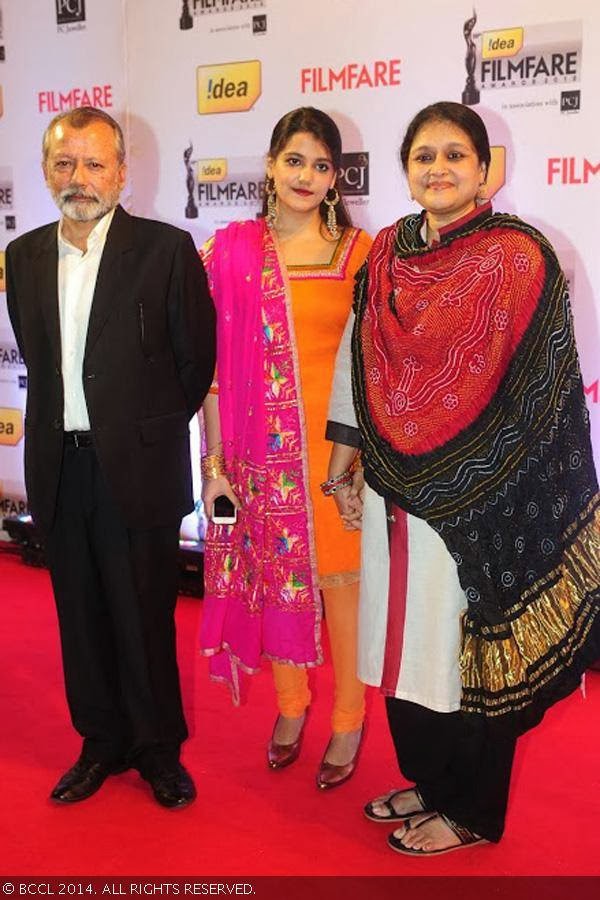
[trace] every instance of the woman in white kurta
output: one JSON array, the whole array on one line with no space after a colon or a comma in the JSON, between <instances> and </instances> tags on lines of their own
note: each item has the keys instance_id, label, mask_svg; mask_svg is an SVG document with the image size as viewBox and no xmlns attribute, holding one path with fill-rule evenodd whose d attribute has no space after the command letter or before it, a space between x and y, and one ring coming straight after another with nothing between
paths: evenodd
<instances>
[{"instance_id":1,"label":"woman in white kurta","mask_svg":"<svg viewBox=\"0 0 600 900\"><path fill-rule=\"evenodd\" d=\"M360 625L360 677L382 688L400 770L415 787L392 791L366 805L365 813L371 821L404 823L387 838L392 850L409 855L434 855L502 837L516 738L539 722L548 707L577 688L582 672L597 656L600 643L600 494L593 464L587 415L564 279L554 252L544 236L515 217L495 213L481 197L490 161L489 139L482 118L462 104L441 102L421 110L408 127L400 152L410 189L424 210L381 230L359 275L355 299L356 324L340 348L328 436L346 445L357 422L366 476L378 494L366 491L363 516L363 568ZM350 408L350 368L356 420Z\"/></svg>"},{"instance_id":2,"label":"woman in white kurta","mask_svg":"<svg viewBox=\"0 0 600 900\"><path fill-rule=\"evenodd\" d=\"M385 695L409 701L444 714L460 709L461 688L459 668L460 618L466 606L466 599L459 583L455 564L440 536L423 520L396 509L394 516L404 518L404 537L405 551L401 553L404 573L400 580L402 589L393 591L394 606L382 601L382 586L390 584L390 549L388 531L389 522L384 499L365 484L363 498L358 667L359 678L367 684L379 687ZM356 447L360 442L352 400L350 345L354 319L351 315L338 351L329 414L328 437L349 443L353 430Z\"/></svg>"}]
</instances>

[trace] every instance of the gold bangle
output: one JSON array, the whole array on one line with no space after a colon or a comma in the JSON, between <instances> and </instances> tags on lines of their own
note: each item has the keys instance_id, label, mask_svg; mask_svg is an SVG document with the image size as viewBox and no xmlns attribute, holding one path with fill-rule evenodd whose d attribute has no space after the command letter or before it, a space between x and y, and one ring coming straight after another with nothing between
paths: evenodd
<instances>
[{"instance_id":1,"label":"gold bangle","mask_svg":"<svg viewBox=\"0 0 600 900\"><path fill-rule=\"evenodd\" d=\"M204 478L209 479L214 479L226 474L225 473L225 461L222 453L218 453L205 456L201 461L201 473Z\"/></svg>"}]
</instances>

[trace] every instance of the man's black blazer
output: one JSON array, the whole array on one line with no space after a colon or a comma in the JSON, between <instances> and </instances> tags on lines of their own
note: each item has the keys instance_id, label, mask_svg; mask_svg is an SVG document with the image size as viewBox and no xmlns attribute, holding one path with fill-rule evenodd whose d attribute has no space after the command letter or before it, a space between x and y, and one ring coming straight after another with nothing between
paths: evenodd
<instances>
[{"instance_id":1,"label":"man's black blazer","mask_svg":"<svg viewBox=\"0 0 600 900\"><path fill-rule=\"evenodd\" d=\"M203 401L213 375L215 356L215 314L202 265L189 234L168 224L130 216L119 206L115 211L102 256L90 314L82 376L90 423L99 463L128 527L141 528L172 524L193 508L188 423ZM28 391L25 424L25 475L30 511L42 532L50 530L54 517L63 448L63 393L57 277L58 265L57 222L25 234L9 244L6 255L8 309L16 338L28 370Z\"/></svg>"}]
</instances>

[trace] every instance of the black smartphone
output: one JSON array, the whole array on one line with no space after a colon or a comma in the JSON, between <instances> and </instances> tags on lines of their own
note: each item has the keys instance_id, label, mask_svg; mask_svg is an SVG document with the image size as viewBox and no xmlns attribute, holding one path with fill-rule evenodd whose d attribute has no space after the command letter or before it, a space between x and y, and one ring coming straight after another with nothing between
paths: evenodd
<instances>
[{"instance_id":1,"label":"black smartphone","mask_svg":"<svg viewBox=\"0 0 600 900\"><path fill-rule=\"evenodd\" d=\"M213 505L212 520L215 524L235 524L237 520L237 509L231 500L225 495L220 495L215 498Z\"/></svg>"}]
</instances>

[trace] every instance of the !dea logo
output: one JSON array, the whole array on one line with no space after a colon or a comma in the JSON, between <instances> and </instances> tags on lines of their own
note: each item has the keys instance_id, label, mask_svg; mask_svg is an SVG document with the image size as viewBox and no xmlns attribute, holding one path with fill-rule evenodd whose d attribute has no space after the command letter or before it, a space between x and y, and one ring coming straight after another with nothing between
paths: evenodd
<instances>
[{"instance_id":1,"label":"!dea logo","mask_svg":"<svg viewBox=\"0 0 600 900\"><path fill-rule=\"evenodd\" d=\"M246 111L252 108L261 94L261 62L256 60L203 66L197 67L197 108L200 115L208 114Z\"/></svg>"},{"instance_id":2,"label":"!dea logo","mask_svg":"<svg viewBox=\"0 0 600 900\"><path fill-rule=\"evenodd\" d=\"M23 414L20 409L8 408L0 408L0 445L11 446L17 446L23 435Z\"/></svg>"}]
</instances>

